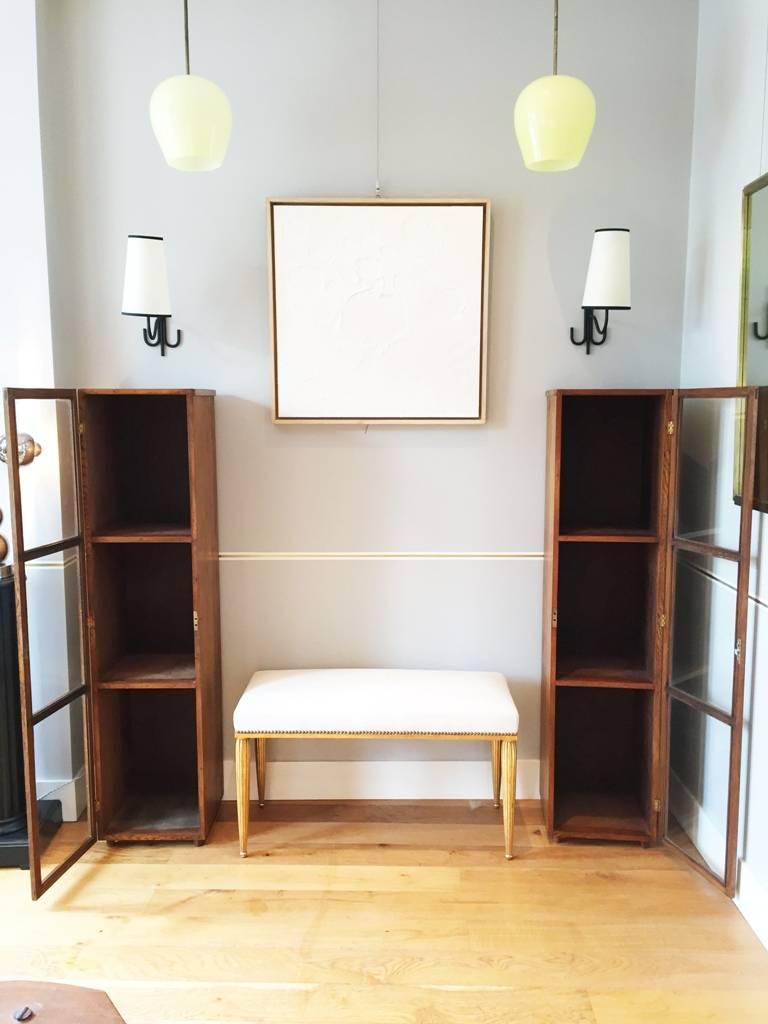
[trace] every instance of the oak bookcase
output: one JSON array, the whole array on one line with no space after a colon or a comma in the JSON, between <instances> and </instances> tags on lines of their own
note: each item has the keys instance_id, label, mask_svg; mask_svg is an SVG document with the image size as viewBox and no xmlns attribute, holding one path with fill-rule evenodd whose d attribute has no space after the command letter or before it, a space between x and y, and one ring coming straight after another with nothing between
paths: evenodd
<instances>
[{"instance_id":1,"label":"oak bookcase","mask_svg":"<svg viewBox=\"0 0 768 1024\"><path fill-rule=\"evenodd\" d=\"M204 840L216 815L222 792L221 687L214 400L211 392L172 390L159 392L80 390L78 394L89 650L92 681L96 820L98 836L108 840Z\"/></svg>"}]
</instances>

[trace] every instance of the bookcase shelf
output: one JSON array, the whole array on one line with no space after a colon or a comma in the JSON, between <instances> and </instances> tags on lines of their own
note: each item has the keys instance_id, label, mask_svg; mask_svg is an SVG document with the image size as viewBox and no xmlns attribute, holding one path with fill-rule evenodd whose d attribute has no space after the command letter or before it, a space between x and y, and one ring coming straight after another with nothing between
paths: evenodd
<instances>
[{"instance_id":1,"label":"bookcase shelf","mask_svg":"<svg viewBox=\"0 0 768 1024\"><path fill-rule=\"evenodd\" d=\"M121 656L107 671L103 672L98 682L98 686L109 687L137 685L194 686L196 678L195 656L189 652L183 653L173 652L171 653L137 654Z\"/></svg>"},{"instance_id":2,"label":"bookcase shelf","mask_svg":"<svg viewBox=\"0 0 768 1024\"><path fill-rule=\"evenodd\" d=\"M99 533L91 535L91 542L100 544L149 543L191 543L192 538L190 526L182 523L164 524L149 523L131 524L121 522L108 524L102 527Z\"/></svg>"}]
</instances>

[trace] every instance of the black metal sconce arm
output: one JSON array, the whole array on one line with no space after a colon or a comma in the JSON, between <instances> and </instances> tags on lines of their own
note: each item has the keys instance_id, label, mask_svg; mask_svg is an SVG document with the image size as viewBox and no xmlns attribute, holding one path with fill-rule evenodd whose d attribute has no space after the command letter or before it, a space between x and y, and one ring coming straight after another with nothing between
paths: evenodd
<instances>
[{"instance_id":1,"label":"black metal sconce arm","mask_svg":"<svg viewBox=\"0 0 768 1024\"><path fill-rule=\"evenodd\" d=\"M570 328L570 341L577 346L584 346L588 356L592 347L601 345L606 341L609 317L609 310L605 309L605 319L601 328L594 308L584 308L583 336L581 340L576 340L573 327Z\"/></svg>"},{"instance_id":2,"label":"black metal sconce arm","mask_svg":"<svg viewBox=\"0 0 768 1024\"><path fill-rule=\"evenodd\" d=\"M768 340L768 328L765 333L761 333L758 322L752 322L751 326L754 337L759 340Z\"/></svg>"},{"instance_id":3,"label":"black metal sconce arm","mask_svg":"<svg viewBox=\"0 0 768 1024\"><path fill-rule=\"evenodd\" d=\"M147 327L143 329L143 337L146 344L151 347L160 347L161 356L165 356L167 348L173 349L177 347L181 344L181 330L177 329L175 342L169 341L167 334L167 321L170 317L162 316L155 317L155 324L152 328L151 318L148 314L147 319Z\"/></svg>"}]
</instances>

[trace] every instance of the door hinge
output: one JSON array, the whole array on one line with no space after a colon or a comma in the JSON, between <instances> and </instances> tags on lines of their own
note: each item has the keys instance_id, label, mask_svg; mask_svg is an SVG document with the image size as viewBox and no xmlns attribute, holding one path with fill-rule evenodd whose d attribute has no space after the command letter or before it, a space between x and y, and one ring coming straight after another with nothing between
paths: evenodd
<instances>
[{"instance_id":1,"label":"door hinge","mask_svg":"<svg viewBox=\"0 0 768 1024\"><path fill-rule=\"evenodd\" d=\"M658 616L658 628L661 630L665 629L667 624L667 618L665 613L661 612Z\"/></svg>"},{"instance_id":2,"label":"door hinge","mask_svg":"<svg viewBox=\"0 0 768 1024\"><path fill-rule=\"evenodd\" d=\"M661 809L661 801L658 797L653 800L653 811L656 813L660 813Z\"/></svg>"},{"instance_id":3,"label":"door hinge","mask_svg":"<svg viewBox=\"0 0 768 1024\"><path fill-rule=\"evenodd\" d=\"M675 431L675 424L674 420L669 420L666 425L666 431L669 436L674 435Z\"/></svg>"},{"instance_id":4,"label":"door hinge","mask_svg":"<svg viewBox=\"0 0 768 1024\"><path fill-rule=\"evenodd\" d=\"M85 429L84 423L80 422L78 426L78 431L80 436L84 435Z\"/></svg>"},{"instance_id":5,"label":"door hinge","mask_svg":"<svg viewBox=\"0 0 768 1024\"><path fill-rule=\"evenodd\" d=\"M198 613L195 609L193 612L193 627L195 632L197 632L199 627L199 618Z\"/></svg>"},{"instance_id":6,"label":"door hinge","mask_svg":"<svg viewBox=\"0 0 768 1024\"><path fill-rule=\"evenodd\" d=\"M87 626L89 631L95 630L95 622L93 616L87 616Z\"/></svg>"},{"instance_id":7,"label":"door hinge","mask_svg":"<svg viewBox=\"0 0 768 1024\"><path fill-rule=\"evenodd\" d=\"M556 608L552 613L552 627L557 629L558 621L558 612Z\"/></svg>"},{"instance_id":8,"label":"door hinge","mask_svg":"<svg viewBox=\"0 0 768 1024\"><path fill-rule=\"evenodd\" d=\"M736 643L734 652L736 660L741 665L743 645L741 637L738 637Z\"/></svg>"}]
</instances>

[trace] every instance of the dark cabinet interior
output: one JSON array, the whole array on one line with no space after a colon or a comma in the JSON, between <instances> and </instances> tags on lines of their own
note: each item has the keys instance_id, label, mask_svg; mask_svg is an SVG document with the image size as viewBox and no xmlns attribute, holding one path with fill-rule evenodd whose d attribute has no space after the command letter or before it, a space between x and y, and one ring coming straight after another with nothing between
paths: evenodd
<instances>
[{"instance_id":1,"label":"dark cabinet interior","mask_svg":"<svg viewBox=\"0 0 768 1024\"><path fill-rule=\"evenodd\" d=\"M128 533L188 533L190 529L190 508L189 455L186 396L179 394L89 394L81 399L81 419L84 435L88 440L87 487L85 493L86 516L94 536Z\"/></svg>"},{"instance_id":2,"label":"dark cabinet interior","mask_svg":"<svg viewBox=\"0 0 768 1024\"><path fill-rule=\"evenodd\" d=\"M109 544L93 545L91 575L94 604L98 611L98 628L94 636L93 672L97 684L138 679L195 679L194 622L191 545L185 544Z\"/></svg>"},{"instance_id":3,"label":"dark cabinet interior","mask_svg":"<svg viewBox=\"0 0 768 1024\"><path fill-rule=\"evenodd\" d=\"M560 534L607 533L658 533L658 482L659 450L664 406L663 397L656 395L586 395L563 395L561 417L560 497L559 522Z\"/></svg>"},{"instance_id":4,"label":"dark cabinet interior","mask_svg":"<svg viewBox=\"0 0 768 1024\"><path fill-rule=\"evenodd\" d=\"M200 829L195 700L194 690L122 689L100 694L98 709L98 732L101 749L101 806L102 834L107 840L152 839L160 833L165 838L188 838L190 832L198 833Z\"/></svg>"},{"instance_id":5,"label":"dark cabinet interior","mask_svg":"<svg viewBox=\"0 0 768 1024\"><path fill-rule=\"evenodd\" d=\"M653 721L652 693L633 689L564 687L557 689L555 723L555 758L557 766L554 794L554 831L556 835L643 840L649 838L652 733Z\"/></svg>"},{"instance_id":6,"label":"dark cabinet interior","mask_svg":"<svg viewBox=\"0 0 768 1024\"><path fill-rule=\"evenodd\" d=\"M653 620L656 585L656 546L642 543L570 543L562 545L559 557L557 675L558 680L607 679L650 681L653 675L655 624Z\"/></svg>"}]
</instances>

